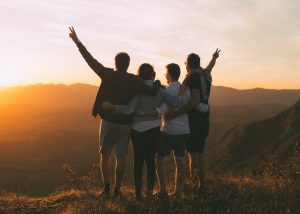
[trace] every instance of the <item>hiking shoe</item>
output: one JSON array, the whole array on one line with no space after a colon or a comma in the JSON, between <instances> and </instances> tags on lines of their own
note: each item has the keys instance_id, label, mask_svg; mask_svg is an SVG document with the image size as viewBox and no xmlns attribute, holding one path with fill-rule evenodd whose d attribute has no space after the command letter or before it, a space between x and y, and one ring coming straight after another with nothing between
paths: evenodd
<instances>
[{"instance_id":1,"label":"hiking shoe","mask_svg":"<svg viewBox=\"0 0 300 214\"><path fill-rule=\"evenodd\" d=\"M101 191L99 197L102 199L106 200L110 198L110 191L109 190L105 190L105 189Z\"/></svg>"},{"instance_id":2,"label":"hiking shoe","mask_svg":"<svg viewBox=\"0 0 300 214\"><path fill-rule=\"evenodd\" d=\"M136 192L135 195L135 199L137 202L141 202L142 200L141 192Z\"/></svg>"},{"instance_id":3,"label":"hiking shoe","mask_svg":"<svg viewBox=\"0 0 300 214\"><path fill-rule=\"evenodd\" d=\"M113 191L112 196L113 198L117 198L122 196L121 193L120 188L115 188Z\"/></svg>"},{"instance_id":4,"label":"hiking shoe","mask_svg":"<svg viewBox=\"0 0 300 214\"><path fill-rule=\"evenodd\" d=\"M159 200L168 200L169 198L168 193L165 191L158 191L154 193L153 196Z\"/></svg>"},{"instance_id":5,"label":"hiking shoe","mask_svg":"<svg viewBox=\"0 0 300 214\"><path fill-rule=\"evenodd\" d=\"M201 194L205 193L205 189L204 186L201 186L197 188L196 187L195 191L197 194Z\"/></svg>"},{"instance_id":6,"label":"hiking shoe","mask_svg":"<svg viewBox=\"0 0 300 214\"><path fill-rule=\"evenodd\" d=\"M203 187L205 186L202 186L198 187L195 191L196 195L201 196L206 199L207 197L207 192L205 188Z\"/></svg>"},{"instance_id":7,"label":"hiking shoe","mask_svg":"<svg viewBox=\"0 0 300 214\"><path fill-rule=\"evenodd\" d=\"M190 181L190 187L194 189L197 189L198 188L200 184L199 185L200 181L199 183L199 179L195 174L195 173L191 176Z\"/></svg>"},{"instance_id":8,"label":"hiking shoe","mask_svg":"<svg viewBox=\"0 0 300 214\"><path fill-rule=\"evenodd\" d=\"M153 195L154 195L152 190L148 190L146 194L147 201L148 200L152 200L153 199Z\"/></svg>"},{"instance_id":9,"label":"hiking shoe","mask_svg":"<svg viewBox=\"0 0 300 214\"><path fill-rule=\"evenodd\" d=\"M177 200L182 198L182 192L175 191L173 192L168 195L169 197L174 199Z\"/></svg>"}]
</instances>

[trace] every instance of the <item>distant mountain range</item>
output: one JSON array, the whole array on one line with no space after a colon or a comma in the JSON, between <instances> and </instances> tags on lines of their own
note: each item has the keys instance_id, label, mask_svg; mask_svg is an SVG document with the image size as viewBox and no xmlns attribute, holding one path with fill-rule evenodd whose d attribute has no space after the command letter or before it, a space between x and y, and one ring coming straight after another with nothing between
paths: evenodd
<instances>
[{"instance_id":1,"label":"distant mountain range","mask_svg":"<svg viewBox=\"0 0 300 214\"><path fill-rule=\"evenodd\" d=\"M276 103L281 104L286 106L290 106L294 104L300 97L300 89L290 90L285 90L287 89L281 90L269 89L257 88L244 90L240 90L232 88L220 86L214 86L212 89L211 102L213 105L220 106L244 105L247 106L259 105L272 103Z\"/></svg>"},{"instance_id":2,"label":"distant mountain range","mask_svg":"<svg viewBox=\"0 0 300 214\"><path fill-rule=\"evenodd\" d=\"M84 84L73 84L69 86L61 84L39 84L27 86L0 88L0 104L5 102L14 103L20 102L29 103L39 103L42 98L44 103L52 103L59 102L64 104L67 103L71 104L74 102L83 104L92 105L92 102L97 91L97 86L95 86ZM296 102L300 97L300 89L290 90L280 90L256 88L252 89L242 90L220 86L213 86L210 101L212 105L219 106L250 106L274 103L281 104L285 106L290 106Z\"/></svg>"}]
</instances>

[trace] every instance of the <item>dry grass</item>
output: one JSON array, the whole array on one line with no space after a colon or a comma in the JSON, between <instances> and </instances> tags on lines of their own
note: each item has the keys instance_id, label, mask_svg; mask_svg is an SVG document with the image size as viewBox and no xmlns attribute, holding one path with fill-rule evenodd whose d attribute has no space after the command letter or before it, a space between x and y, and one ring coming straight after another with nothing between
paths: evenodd
<instances>
[{"instance_id":1,"label":"dry grass","mask_svg":"<svg viewBox=\"0 0 300 214\"><path fill-rule=\"evenodd\" d=\"M0 199L0 213L257 213L300 213L300 187L299 182L293 182L281 179L267 178L257 178L226 176L216 176L208 178L206 194L200 196L192 194L188 189L181 200L170 199L170 201L163 201L155 199L151 201L147 204L145 201L140 203L135 202L132 187L125 187L122 189L123 197L116 199L106 201L99 198L99 189L95 188L88 191L84 190L85 188L70 189L54 193L46 197L31 197L9 193L2 193Z\"/></svg>"}]
</instances>

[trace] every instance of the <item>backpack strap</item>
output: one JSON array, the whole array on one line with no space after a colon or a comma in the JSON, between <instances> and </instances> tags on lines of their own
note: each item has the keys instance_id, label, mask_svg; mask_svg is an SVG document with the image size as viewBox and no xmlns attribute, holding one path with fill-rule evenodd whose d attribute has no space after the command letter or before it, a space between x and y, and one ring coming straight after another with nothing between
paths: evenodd
<instances>
[{"instance_id":1,"label":"backpack strap","mask_svg":"<svg viewBox=\"0 0 300 214\"><path fill-rule=\"evenodd\" d=\"M187 77L188 77L194 73L195 73L199 74L200 90L200 102L207 103L208 103L209 96L210 92L210 88L212 80L210 73L206 72L203 68L199 67L201 68L191 70L187 75ZM185 81L187 79L186 77Z\"/></svg>"},{"instance_id":2,"label":"backpack strap","mask_svg":"<svg viewBox=\"0 0 300 214\"><path fill-rule=\"evenodd\" d=\"M209 85L208 82L205 76L206 76L204 71L202 71L199 75L200 81L201 97L201 102L208 103L209 93L209 87L208 89Z\"/></svg>"}]
</instances>

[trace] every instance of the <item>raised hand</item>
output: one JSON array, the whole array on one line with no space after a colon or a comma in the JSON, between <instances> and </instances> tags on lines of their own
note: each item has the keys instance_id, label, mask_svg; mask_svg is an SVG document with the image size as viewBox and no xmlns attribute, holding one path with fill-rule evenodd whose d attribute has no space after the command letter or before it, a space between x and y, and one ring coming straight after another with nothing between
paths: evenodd
<instances>
[{"instance_id":1,"label":"raised hand","mask_svg":"<svg viewBox=\"0 0 300 214\"><path fill-rule=\"evenodd\" d=\"M70 27L69 28L70 32L69 35L72 40L76 43L80 42L79 41L79 40L75 31L73 27L74 26Z\"/></svg>"},{"instance_id":2,"label":"raised hand","mask_svg":"<svg viewBox=\"0 0 300 214\"><path fill-rule=\"evenodd\" d=\"M219 54L221 50L217 48L213 55L213 58L217 59L219 56Z\"/></svg>"}]
</instances>

